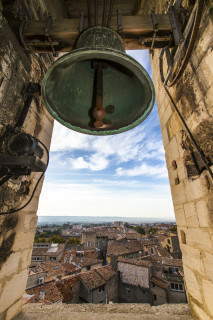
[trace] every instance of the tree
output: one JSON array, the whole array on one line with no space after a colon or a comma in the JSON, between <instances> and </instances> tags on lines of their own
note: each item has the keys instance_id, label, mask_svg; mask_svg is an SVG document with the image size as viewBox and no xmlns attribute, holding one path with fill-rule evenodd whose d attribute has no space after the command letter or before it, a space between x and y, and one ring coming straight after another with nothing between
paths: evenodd
<instances>
[{"instance_id":1,"label":"tree","mask_svg":"<svg viewBox=\"0 0 213 320\"><path fill-rule=\"evenodd\" d=\"M156 234L158 230L157 228L151 227L150 227L148 231L148 234Z\"/></svg>"},{"instance_id":2,"label":"tree","mask_svg":"<svg viewBox=\"0 0 213 320\"><path fill-rule=\"evenodd\" d=\"M53 235L53 236L49 238L49 242L56 243L65 243L65 239L64 238L57 235Z\"/></svg>"},{"instance_id":3,"label":"tree","mask_svg":"<svg viewBox=\"0 0 213 320\"><path fill-rule=\"evenodd\" d=\"M80 244L80 240L77 238L70 238L67 242L67 244Z\"/></svg>"},{"instance_id":4,"label":"tree","mask_svg":"<svg viewBox=\"0 0 213 320\"><path fill-rule=\"evenodd\" d=\"M136 226L135 229L139 234L143 235L147 234L146 233L144 228L140 226Z\"/></svg>"},{"instance_id":5,"label":"tree","mask_svg":"<svg viewBox=\"0 0 213 320\"><path fill-rule=\"evenodd\" d=\"M177 232L177 226L174 226L170 228L169 231L173 232Z\"/></svg>"}]
</instances>

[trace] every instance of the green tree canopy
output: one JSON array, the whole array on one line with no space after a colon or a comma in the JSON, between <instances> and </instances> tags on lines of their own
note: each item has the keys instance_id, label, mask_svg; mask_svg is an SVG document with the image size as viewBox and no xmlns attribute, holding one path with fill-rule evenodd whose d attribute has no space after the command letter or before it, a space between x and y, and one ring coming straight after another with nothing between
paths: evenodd
<instances>
[{"instance_id":1,"label":"green tree canopy","mask_svg":"<svg viewBox=\"0 0 213 320\"><path fill-rule=\"evenodd\" d=\"M65 239L64 238L57 235L53 235L53 236L49 238L49 242L56 243L63 243L61 244L65 243Z\"/></svg>"}]
</instances>

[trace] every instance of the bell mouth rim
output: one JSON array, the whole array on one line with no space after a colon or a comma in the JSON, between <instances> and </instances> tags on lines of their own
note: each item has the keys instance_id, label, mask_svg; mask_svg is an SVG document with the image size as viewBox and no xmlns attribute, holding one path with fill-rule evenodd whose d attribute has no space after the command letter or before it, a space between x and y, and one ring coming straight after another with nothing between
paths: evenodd
<instances>
[{"instance_id":1,"label":"bell mouth rim","mask_svg":"<svg viewBox=\"0 0 213 320\"><path fill-rule=\"evenodd\" d=\"M153 108L155 100L155 92L153 83L148 73L139 62L127 54L117 50L106 48L89 48L76 49L67 53L54 62L45 75L42 82L41 91L42 98L45 106L48 111L52 117L60 123L68 128L77 132L89 135L103 136L108 135L112 135L126 132L134 128L144 121L148 116L151 112ZM67 122L60 117L50 105L46 97L45 90L46 84L51 73L54 68L58 65L69 59L72 56L78 58L73 62L81 62L81 53L85 58L85 51L92 56L87 58L91 59L100 59L100 56L96 58L96 55L103 54L103 60L109 58L116 58L111 60L120 64L127 68L129 67L125 64L119 61L125 62L134 68L129 69L134 72L141 84L140 77L136 74L144 75L149 85L151 92L151 97L147 107L144 112L140 117L130 124L122 127L118 129L106 130L98 129L100 130L92 130L84 128L79 127ZM120 61L119 57L122 58Z\"/></svg>"}]
</instances>

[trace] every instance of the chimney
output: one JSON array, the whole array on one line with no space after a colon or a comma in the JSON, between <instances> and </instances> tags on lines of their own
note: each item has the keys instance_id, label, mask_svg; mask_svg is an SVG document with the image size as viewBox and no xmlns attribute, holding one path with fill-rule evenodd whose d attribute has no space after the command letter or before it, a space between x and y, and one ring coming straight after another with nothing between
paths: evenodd
<instances>
[{"instance_id":1,"label":"chimney","mask_svg":"<svg viewBox=\"0 0 213 320\"><path fill-rule=\"evenodd\" d=\"M44 291L40 291L39 294L39 299L44 299L45 296L45 292Z\"/></svg>"}]
</instances>

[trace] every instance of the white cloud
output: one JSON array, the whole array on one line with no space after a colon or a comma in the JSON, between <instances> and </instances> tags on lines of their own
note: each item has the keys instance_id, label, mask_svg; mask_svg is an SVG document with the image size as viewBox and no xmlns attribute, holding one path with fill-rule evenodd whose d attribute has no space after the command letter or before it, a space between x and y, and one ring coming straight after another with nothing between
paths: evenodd
<instances>
[{"instance_id":1,"label":"white cloud","mask_svg":"<svg viewBox=\"0 0 213 320\"><path fill-rule=\"evenodd\" d=\"M121 167L117 168L116 172L117 176L131 176L129 177L136 176L141 176L143 175L148 176L152 176L158 178L167 178L168 176L167 170L165 166L152 166L148 165L145 163L144 163L139 166L135 166L134 168L129 169L125 169Z\"/></svg>"},{"instance_id":2,"label":"white cloud","mask_svg":"<svg viewBox=\"0 0 213 320\"><path fill-rule=\"evenodd\" d=\"M89 169L92 171L99 171L104 169L107 168L109 161L104 157L97 153L95 154L94 154L90 157L79 157L75 159L70 160L70 163L73 169Z\"/></svg>"}]
</instances>

